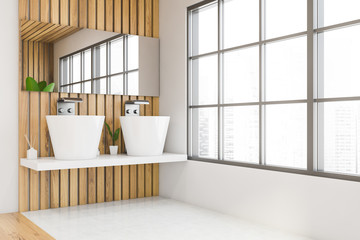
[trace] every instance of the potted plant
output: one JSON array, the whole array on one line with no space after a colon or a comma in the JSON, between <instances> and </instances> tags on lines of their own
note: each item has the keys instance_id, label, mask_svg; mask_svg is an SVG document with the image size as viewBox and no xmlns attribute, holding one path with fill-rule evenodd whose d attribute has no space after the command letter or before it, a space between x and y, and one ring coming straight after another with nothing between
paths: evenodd
<instances>
[{"instance_id":1,"label":"potted plant","mask_svg":"<svg viewBox=\"0 0 360 240\"><path fill-rule=\"evenodd\" d=\"M105 122L105 124L110 135L112 139L113 143L113 145L109 146L110 150L110 154L113 155L117 155L118 151L118 146L115 146L115 142L118 140L120 131L120 128L116 129L115 132L112 132L109 125Z\"/></svg>"}]
</instances>

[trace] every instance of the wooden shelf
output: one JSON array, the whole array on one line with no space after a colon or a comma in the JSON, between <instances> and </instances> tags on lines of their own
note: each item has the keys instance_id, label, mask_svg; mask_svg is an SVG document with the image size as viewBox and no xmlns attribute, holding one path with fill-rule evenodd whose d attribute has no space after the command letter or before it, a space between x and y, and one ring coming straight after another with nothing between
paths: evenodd
<instances>
[{"instance_id":1,"label":"wooden shelf","mask_svg":"<svg viewBox=\"0 0 360 240\"><path fill-rule=\"evenodd\" d=\"M46 171L50 170L71 169L84 168L101 167L112 166L133 165L142 164L161 163L165 163L180 162L187 161L187 154L182 154L164 153L163 155L157 156L129 156L125 154L113 155L101 155L95 159L83 160L57 160L53 157L39 158L35 160L29 160L25 158L21 158L21 166L29 168L36 171Z\"/></svg>"}]
</instances>

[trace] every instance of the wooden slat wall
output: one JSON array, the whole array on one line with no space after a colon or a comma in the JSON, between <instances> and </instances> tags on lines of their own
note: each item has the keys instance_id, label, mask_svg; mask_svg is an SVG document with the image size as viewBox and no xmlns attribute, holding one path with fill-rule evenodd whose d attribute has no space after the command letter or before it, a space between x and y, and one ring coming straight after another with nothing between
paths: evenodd
<instances>
[{"instance_id":1,"label":"wooden slat wall","mask_svg":"<svg viewBox=\"0 0 360 240\"><path fill-rule=\"evenodd\" d=\"M159 169L158 164L123 166L100 168L78 169L36 172L19 166L19 211L24 211L71 206L100 202L154 196L158 195ZM158 0L19 0L19 20L32 20L72 26L149 36L158 38ZM45 118L47 114L56 115L56 102L59 97L69 96L68 94L31 92L19 91L19 157L26 157L27 145L24 136L26 134L35 139L35 146L38 150L39 157L53 156L53 152ZM141 106L141 114L146 115L158 115L158 97L109 96L101 95L69 94L73 97L78 96L84 100L77 107L76 114L83 115L105 115L108 123L115 129L120 127L120 119L116 116L125 115L123 110L125 101L131 99L144 99L149 100L151 104L146 106ZM23 87L27 76L31 76L40 81L52 82L52 43L25 41L20 41L19 66L19 90ZM102 153L108 153L108 147L112 142L105 130L99 147ZM119 146L119 152L126 152L122 135L115 144Z\"/></svg>"}]
</instances>

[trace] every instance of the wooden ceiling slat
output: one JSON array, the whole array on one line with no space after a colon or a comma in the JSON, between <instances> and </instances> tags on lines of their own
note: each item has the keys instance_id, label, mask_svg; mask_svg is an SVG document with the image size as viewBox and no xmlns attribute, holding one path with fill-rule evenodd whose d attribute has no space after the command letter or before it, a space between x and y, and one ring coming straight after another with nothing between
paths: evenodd
<instances>
[{"instance_id":1,"label":"wooden ceiling slat","mask_svg":"<svg viewBox=\"0 0 360 240\"><path fill-rule=\"evenodd\" d=\"M32 21L31 20L30 24L27 25L25 23L24 26L26 25L27 26L26 27L19 29L21 30L21 34L23 35L30 31L34 28L40 24L40 22Z\"/></svg>"},{"instance_id":2,"label":"wooden ceiling slat","mask_svg":"<svg viewBox=\"0 0 360 240\"><path fill-rule=\"evenodd\" d=\"M31 39L31 41L40 41L38 40L45 36L49 34L51 34L52 31L56 31L57 27L58 28L60 27L57 25L53 25L49 27L49 28L42 32L38 34L38 35Z\"/></svg>"},{"instance_id":3,"label":"wooden ceiling slat","mask_svg":"<svg viewBox=\"0 0 360 240\"><path fill-rule=\"evenodd\" d=\"M22 36L22 39L25 40L30 40L35 37L42 32L47 30L47 29L52 26L50 26L45 23L39 25L31 31L30 31L26 34Z\"/></svg>"}]
</instances>

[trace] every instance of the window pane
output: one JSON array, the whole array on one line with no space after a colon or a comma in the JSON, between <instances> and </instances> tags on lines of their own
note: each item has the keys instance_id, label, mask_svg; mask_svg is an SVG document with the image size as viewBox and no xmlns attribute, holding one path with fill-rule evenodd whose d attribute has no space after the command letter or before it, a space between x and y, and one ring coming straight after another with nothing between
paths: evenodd
<instances>
[{"instance_id":1,"label":"window pane","mask_svg":"<svg viewBox=\"0 0 360 240\"><path fill-rule=\"evenodd\" d=\"M92 83L94 84L94 88L95 92L93 93L100 94L104 94L108 93L106 91L106 78L101 78L100 80L96 80Z\"/></svg>"},{"instance_id":2,"label":"window pane","mask_svg":"<svg viewBox=\"0 0 360 240\"><path fill-rule=\"evenodd\" d=\"M72 85L72 93L81 93L81 83L76 84Z\"/></svg>"},{"instance_id":3,"label":"window pane","mask_svg":"<svg viewBox=\"0 0 360 240\"><path fill-rule=\"evenodd\" d=\"M139 81L138 72L132 72L128 74L128 95L139 95Z\"/></svg>"},{"instance_id":4,"label":"window pane","mask_svg":"<svg viewBox=\"0 0 360 240\"><path fill-rule=\"evenodd\" d=\"M202 109L193 109L192 112L192 156L196 157L218 159L218 119L217 108L204 108Z\"/></svg>"},{"instance_id":5,"label":"window pane","mask_svg":"<svg viewBox=\"0 0 360 240\"><path fill-rule=\"evenodd\" d=\"M91 79L91 50L89 49L90 50L86 50L83 54L83 64L84 70L83 74L84 74L83 80L87 80Z\"/></svg>"},{"instance_id":6,"label":"window pane","mask_svg":"<svg viewBox=\"0 0 360 240\"><path fill-rule=\"evenodd\" d=\"M259 1L249 0L224 0L224 47L227 48L241 45L259 41Z\"/></svg>"},{"instance_id":7,"label":"window pane","mask_svg":"<svg viewBox=\"0 0 360 240\"><path fill-rule=\"evenodd\" d=\"M88 93L88 94L92 93L91 85L91 81L86 81L88 82L84 82L83 85L84 89L84 93Z\"/></svg>"},{"instance_id":8,"label":"window pane","mask_svg":"<svg viewBox=\"0 0 360 240\"><path fill-rule=\"evenodd\" d=\"M306 104L286 104L284 105L267 105L265 108L266 112L265 131L265 159L267 165L272 165L296 168L306 168L307 164L307 121Z\"/></svg>"},{"instance_id":9,"label":"window pane","mask_svg":"<svg viewBox=\"0 0 360 240\"><path fill-rule=\"evenodd\" d=\"M323 143L324 171L354 174L358 174L360 170L359 164L360 164L359 158L360 150L360 101L353 101L351 102L331 102L319 104L319 109L324 115L323 122L319 121L319 133L323 133L323 136L319 135L319 141L321 138L320 147Z\"/></svg>"},{"instance_id":10,"label":"window pane","mask_svg":"<svg viewBox=\"0 0 360 240\"><path fill-rule=\"evenodd\" d=\"M259 106L242 106L240 107L224 107L224 158L225 160L246 162L259 163Z\"/></svg>"},{"instance_id":11,"label":"window pane","mask_svg":"<svg viewBox=\"0 0 360 240\"><path fill-rule=\"evenodd\" d=\"M319 97L339 97L360 96L360 69L359 65L360 59L360 26L353 27L343 28L339 30L335 30L319 34L319 39L323 38L324 46L324 54L323 58L324 66L324 92L323 95L319 87Z\"/></svg>"},{"instance_id":12,"label":"window pane","mask_svg":"<svg viewBox=\"0 0 360 240\"><path fill-rule=\"evenodd\" d=\"M192 103L190 103L194 105L209 104L217 104L218 100L218 92L217 94L218 88L218 56L216 55L210 55L212 56L203 57L192 61Z\"/></svg>"},{"instance_id":13,"label":"window pane","mask_svg":"<svg viewBox=\"0 0 360 240\"><path fill-rule=\"evenodd\" d=\"M265 8L266 20L266 39L268 39L287 35L308 30L307 29L307 0L265 0L266 4Z\"/></svg>"},{"instance_id":14,"label":"window pane","mask_svg":"<svg viewBox=\"0 0 360 240\"><path fill-rule=\"evenodd\" d=\"M65 85L70 83L70 76L69 78L70 73L69 68L70 70L69 62L69 58L67 57L68 58L63 58L61 61L61 67L60 71L61 71L60 79L60 83L61 85ZM64 87L63 90L65 89Z\"/></svg>"},{"instance_id":15,"label":"window pane","mask_svg":"<svg viewBox=\"0 0 360 240\"><path fill-rule=\"evenodd\" d=\"M253 102L259 100L259 48L257 45L256 47L248 48L224 53L224 99L225 103Z\"/></svg>"},{"instance_id":16,"label":"window pane","mask_svg":"<svg viewBox=\"0 0 360 240\"><path fill-rule=\"evenodd\" d=\"M128 70L132 70L140 68L139 67L139 38L136 36L129 36L128 39Z\"/></svg>"},{"instance_id":17,"label":"window pane","mask_svg":"<svg viewBox=\"0 0 360 240\"><path fill-rule=\"evenodd\" d=\"M323 14L324 18L322 23L322 19L319 19L319 27L327 26L341 23L354 20L360 19L360 1L358 0L322 0L324 7ZM319 6L319 16L322 16L322 10Z\"/></svg>"},{"instance_id":18,"label":"window pane","mask_svg":"<svg viewBox=\"0 0 360 240\"><path fill-rule=\"evenodd\" d=\"M123 38L121 38L111 41L110 46L111 49L110 54L110 73L113 74L123 72Z\"/></svg>"},{"instance_id":19,"label":"window pane","mask_svg":"<svg viewBox=\"0 0 360 240\"><path fill-rule=\"evenodd\" d=\"M81 79L81 73L80 75L81 70L80 59L80 54L77 54L73 56L72 73L72 79L73 83L79 82Z\"/></svg>"},{"instance_id":20,"label":"window pane","mask_svg":"<svg viewBox=\"0 0 360 240\"><path fill-rule=\"evenodd\" d=\"M265 88L265 98L267 101L284 100L293 100L306 99L307 95L307 41L306 36L294 39L272 43L266 45L266 57Z\"/></svg>"},{"instance_id":21,"label":"window pane","mask_svg":"<svg viewBox=\"0 0 360 240\"><path fill-rule=\"evenodd\" d=\"M97 46L94 49L94 76L96 77L105 76L106 74L106 61L107 63L106 56L107 58L106 49L106 44L101 44L103 45Z\"/></svg>"},{"instance_id":22,"label":"window pane","mask_svg":"<svg viewBox=\"0 0 360 240\"><path fill-rule=\"evenodd\" d=\"M218 35L217 25L218 27L218 13L217 2L200 9L192 11L192 56L196 55L201 54L208 52L217 51L218 38L217 33Z\"/></svg>"},{"instance_id":23,"label":"window pane","mask_svg":"<svg viewBox=\"0 0 360 240\"><path fill-rule=\"evenodd\" d=\"M118 75L110 78L111 88L111 94L122 95L123 93L123 75Z\"/></svg>"}]
</instances>

